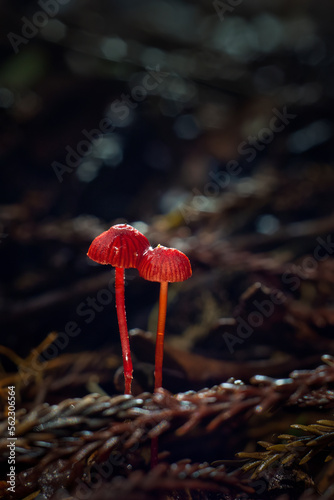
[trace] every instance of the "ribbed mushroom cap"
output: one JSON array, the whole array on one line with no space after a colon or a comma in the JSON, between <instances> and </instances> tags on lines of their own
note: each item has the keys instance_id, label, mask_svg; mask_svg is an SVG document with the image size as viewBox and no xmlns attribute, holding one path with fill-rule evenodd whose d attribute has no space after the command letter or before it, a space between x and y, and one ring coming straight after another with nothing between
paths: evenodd
<instances>
[{"instance_id":1,"label":"ribbed mushroom cap","mask_svg":"<svg viewBox=\"0 0 334 500\"><path fill-rule=\"evenodd\" d=\"M94 239L90 246L87 254L92 260L101 264L109 264L114 267L125 268L133 268L137 267L138 262L145 250L149 248L149 241L144 235L130 225L124 224L119 224L112 227Z\"/></svg>"},{"instance_id":2,"label":"ribbed mushroom cap","mask_svg":"<svg viewBox=\"0 0 334 500\"><path fill-rule=\"evenodd\" d=\"M192 275L192 271L190 262L187 256L179 250L158 245L156 248L150 248L146 250L139 261L138 268L140 276L149 281L164 282L179 282L184 281Z\"/></svg>"}]
</instances>

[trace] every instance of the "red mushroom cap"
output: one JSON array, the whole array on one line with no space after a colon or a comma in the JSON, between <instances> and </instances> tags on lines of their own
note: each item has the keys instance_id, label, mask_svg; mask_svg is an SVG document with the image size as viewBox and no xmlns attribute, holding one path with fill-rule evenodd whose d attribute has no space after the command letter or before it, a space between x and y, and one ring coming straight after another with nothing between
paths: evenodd
<instances>
[{"instance_id":1,"label":"red mushroom cap","mask_svg":"<svg viewBox=\"0 0 334 500\"><path fill-rule=\"evenodd\" d=\"M150 248L145 251L138 265L140 276L149 281L166 282L177 282L184 281L192 275L192 271L190 262L187 256L179 250L158 245L156 248Z\"/></svg>"},{"instance_id":2,"label":"red mushroom cap","mask_svg":"<svg viewBox=\"0 0 334 500\"><path fill-rule=\"evenodd\" d=\"M94 239L90 246L87 254L90 259L101 264L109 264L114 267L123 268L133 268L137 267L139 259L145 251L150 246L147 238L141 233L130 225L124 224L119 224L112 227Z\"/></svg>"}]
</instances>

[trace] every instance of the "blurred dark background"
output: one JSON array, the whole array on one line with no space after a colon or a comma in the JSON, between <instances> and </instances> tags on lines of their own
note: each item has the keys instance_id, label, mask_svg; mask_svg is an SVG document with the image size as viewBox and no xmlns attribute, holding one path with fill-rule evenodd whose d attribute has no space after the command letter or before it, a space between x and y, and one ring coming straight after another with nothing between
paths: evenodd
<instances>
[{"instance_id":1,"label":"blurred dark background","mask_svg":"<svg viewBox=\"0 0 334 500\"><path fill-rule=\"evenodd\" d=\"M63 331L68 321L77 321L82 331L66 348L73 351L118 343L116 317L112 303L102 308L90 324L77 312L80 304L110 285L112 270L89 262L85 254L92 239L113 224L128 221L146 234L152 243L170 244L188 253L194 268L194 280L175 287L187 300L178 300L167 323L169 332L177 335L196 323L197 327L231 313L239 296L258 276L241 275L233 286L224 273L247 261L247 256L231 264L217 260L213 247L222 255L232 254L228 243L236 238L238 249L259 252L281 251L286 261L313 250L316 238L333 230L334 180L332 151L334 82L333 61L334 46L333 29L334 6L330 0L210 1L63 0L35 1L4 0L0 3L1 57L0 80L0 193L1 273L0 306L1 343L26 356L51 330ZM158 286L141 281L134 270L128 272L127 300L129 328L154 326L151 312L157 300ZM308 233L312 238L303 240L303 221L330 221ZM212 294L213 300L205 302L204 293Z\"/></svg>"}]
</instances>

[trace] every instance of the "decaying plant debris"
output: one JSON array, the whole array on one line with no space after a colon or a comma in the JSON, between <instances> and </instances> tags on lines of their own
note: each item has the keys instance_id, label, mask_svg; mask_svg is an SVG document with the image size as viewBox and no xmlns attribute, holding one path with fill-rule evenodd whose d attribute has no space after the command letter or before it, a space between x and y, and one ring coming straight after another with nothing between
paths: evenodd
<instances>
[{"instance_id":1,"label":"decaying plant debris","mask_svg":"<svg viewBox=\"0 0 334 500\"><path fill-rule=\"evenodd\" d=\"M29 353L19 354L7 347L0 345L1 359L6 367L1 374L0 458L5 467L7 454L6 388L13 383L17 394L16 450L17 466L17 489L15 495L10 496L5 482L0 483L0 493L5 498L71 499L164 500L277 499L326 500L334 498L333 485L334 434L333 429L334 387L334 356L332 295L333 263L330 257L311 270L304 263L318 230L313 223L302 227L303 240L295 240L295 255L273 256L270 251L244 254L244 247L252 247L251 242L234 239L225 248L218 233L216 244L207 245L202 237L193 249L189 243L189 255L199 271L174 297L169 308L168 336L164 360L164 388L153 394L154 335L136 328L130 332L134 366L133 396L119 395L123 390L122 362L119 349L111 343L110 348L61 353L49 360L43 355L57 339L57 333L51 333ZM283 292L284 298L246 339L237 336L239 322L247 322L255 303L264 303ZM39 317L44 296L8 309L7 324ZM80 300L80 286L74 285L71 289L48 295L43 307L64 307L72 294ZM104 272L81 282L84 293L93 294L111 280ZM178 229L170 229L168 238L161 218L150 228L151 236L167 244L176 236ZM160 465L150 471L150 441L158 435L159 439ZM299 278L298 294L281 285L284 273ZM318 227L333 228L333 220L327 216ZM216 308L219 302L235 305L221 311ZM224 261L211 269L218 256ZM228 257L230 270L224 271ZM236 287L239 297L232 298ZM89 235L80 235L85 243ZM178 334L179 324L184 333Z\"/></svg>"},{"instance_id":2,"label":"decaying plant debris","mask_svg":"<svg viewBox=\"0 0 334 500\"><path fill-rule=\"evenodd\" d=\"M171 498L172 490L202 490L204 496L190 498L205 498L209 491L236 497L243 492L250 498L256 494L256 480L265 481L268 492L278 492L286 488L300 490L315 486L316 477L312 473L312 462L315 472L320 460L322 473L321 482L324 489L330 488L332 472L331 462L334 452L334 420L324 419L309 425L293 425L303 433L300 438L289 435L278 436L280 443L259 443L266 448L264 452L243 452L238 455L247 462L230 461L226 464L193 464L183 460L173 465L164 462L155 470L148 472L147 456L150 437L163 436L162 444L168 444L172 435L174 440L197 440L223 429L235 432L255 416L263 422L269 413L283 406L289 408L315 407L325 409L334 407L334 357L324 355L325 364L313 370L295 371L286 379L275 379L263 376L254 376L250 385L234 380L198 392L192 391L173 395L162 388L155 394L144 393L136 397L125 395L112 397L96 394L74 399L67 399L56 405L37 404L28 411L22 408L17 412L16 434L17 462L22 470L17 476L17 499L39 492L46 498L65 498L64 491L72 492L75 498L80 498L80 492L74 493L78 488L85 492L86 498L106 498L114 490L114 498L130 498L137 492L137 498L153 498L156 493L162 498ZM7 422L4 411L2 416L0 449L1 455L5 460L7 441L6 436ZM92 487L90 475L99 474L107 483ZM46 381L52 376L52 362L45 362ZM4 380L5 384L13 383L17 376L13 373ZM129 483L114 476L129 477ZM81 374L72 370L73 380ZM5 482L1 487L4 497L6 489ZM49 382L44 394L53 387ZM59 488L63 490L60 497L57 492ZM62 366L60 355L57 363Z\"/></svg>"},{"instance_id":3,"label":"decaying plant debris","mask_svg":"<svg viewBox=\"0 0 334 500\"><path fill-rule=\"evenodd\" d=\"M215 225L215 215L196 213L191 223L198 233L195 245L185 237L184 242L195 270L194 276L173 294L168 313L168 335L164 358L164 388L153 394L154 335L139 329L132 330L130 340L134 366L133 396L120 395L123 390L122 360L116 344L111 343L107 350L98 348L76 351L74 341L69 350L49 358L43 354L57 341L57 333L51 333L28 353L0 346L1 360L4 367L1 374L0 458L5 467L7 454L6 389L15 384L17 400L16 430L17 486L15 496L10 494L4 481L0 483L0 493L5 498L71 499L166 500L297 499L310 500L334 498L333 475L334 342L332 333L333 261L331 256L310 268L306 263L321 228L325 237L334 228L334 219L328 216L299 226L298 237L289 241L287 253L274 251L291 231L282 229L281 242L267 240L266 245L253 248L252 237L222 239L219 232L205 233L201 223ZM3 326L32 329L29 321L44 321L49 310L66 308L69 300L80 302L85 294L93 295L110 282L110 275L103 271L98 277L94 274L57 291L45 292L33 299L8 306ZM238 336L238 324L247 324L256 303L264 304L283 297L257 327L245 338ZM182 234L182 227L169 227L170 219L159 218L149 229L150 239L168 245ZM159 440L160 463L156 469L150 470L150 438L158 436ZM86 247L92 235L80 231L71 235L71 244ZM297 291L283 285L283 274L300 282ZM238 213L240 200L237 196L229 202ZM39 243L47 242L40 226ZM222 222L227 214L223 206L220 215ZM62 239L60 226L56 238Z\"/></svg>"}]
</instances>

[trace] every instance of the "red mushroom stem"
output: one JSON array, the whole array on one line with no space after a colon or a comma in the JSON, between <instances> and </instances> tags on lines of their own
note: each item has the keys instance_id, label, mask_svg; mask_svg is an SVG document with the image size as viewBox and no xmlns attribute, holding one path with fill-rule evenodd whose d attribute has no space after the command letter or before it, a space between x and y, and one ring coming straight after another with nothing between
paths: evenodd
<instances>
[{"instance_id":1,"label":"red mushroom stem","mask_svg":"<svg viewBox=\"0 0 334 500\"><path fill-rule=\"evenodd\" d=\"M122 350L124 371L125 387L124 394L131 394L131 386L133 375L133 367L131 357L129 339L126 317L124 286L124 268L120 268L116 267L115 272L115 284L116 306L119 328Z\"/></svg>"},{"instance_id":2,"label":"red mushroom stem","mask_svg":"<svg viewBox=\"0 0 334 500\"><path fill-rule=\"evenodd\" d=\"M136 268L142 255L149 247L149 242L146 237L137 230L131 226L126 224L118 224L105 231L94 239L89 248L87 254L90 259L101 264L109 264L115 267L115 284L116 306L122 350L125 385L125 394L131 394L131 385L133 372L128 334L126 318L124 290L124 268Z\"/></svg>"},{"instance_id":3,"label":"red mushroom stem","mask_svg":"<svg viewBox=\"0 0 334 500\"><path fill-rule=\"evenodd\" d=\"M168 281L163 281L160 285L159 306L159 310L157 330L156 344L155 359L155 390L162 387L162 368L163 364L164 342L164 337L166 318L167 309L168 287Z\"/></svg>"}]
</instances>

